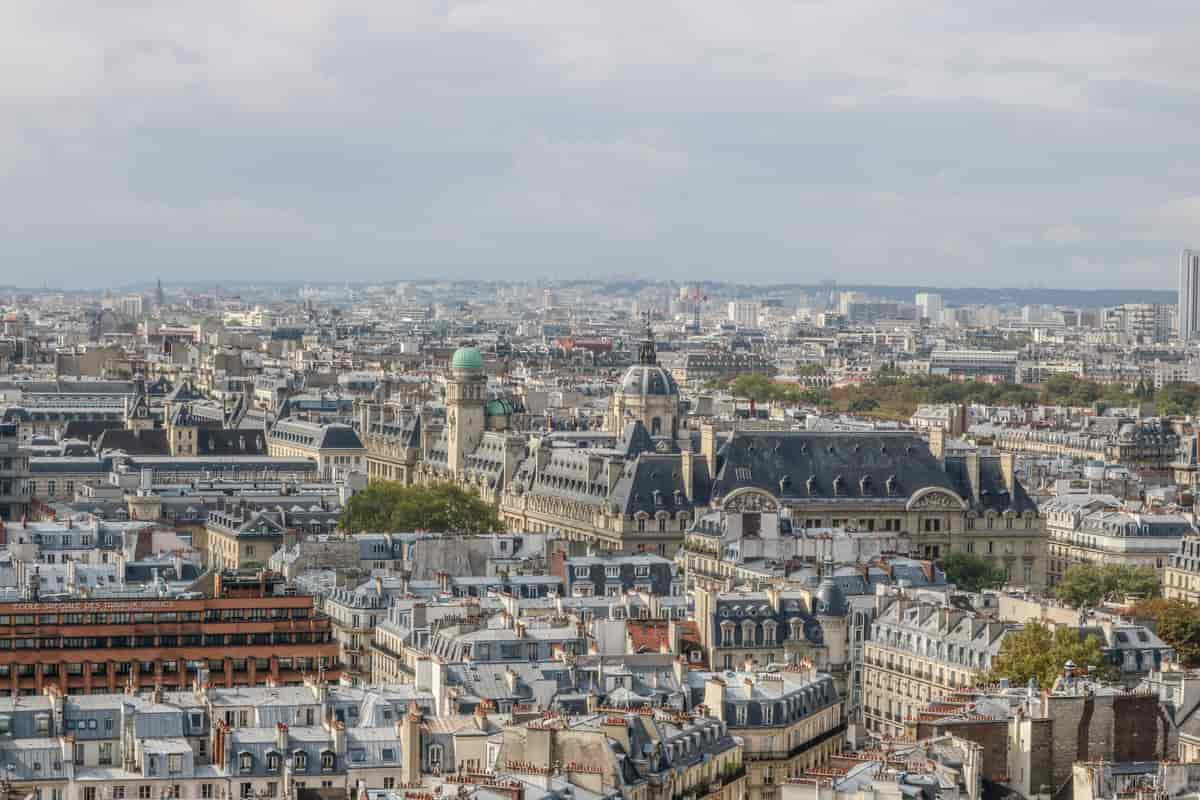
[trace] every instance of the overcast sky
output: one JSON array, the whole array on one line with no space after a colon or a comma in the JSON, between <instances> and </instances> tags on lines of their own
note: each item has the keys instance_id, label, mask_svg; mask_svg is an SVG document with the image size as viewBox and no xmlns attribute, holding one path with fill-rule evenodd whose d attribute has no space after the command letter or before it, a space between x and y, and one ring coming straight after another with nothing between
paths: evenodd
<instances>
[{"instance_id":1,"label":"overcast sky","mask_svg":"<svg viewBox=\"0 0 1200 800\"><path fill-rule=\"evenodd\" d=\"M226 2L8 0L0 5L0 282L102 285L146 277L403 278L426 276L600 277L617 273L667 277L803 282L825 279L955 286L1084 286L1172 288L1180 248L1200 242L1200 3L1114 0L680 0L378 0L240 0Z\"/></svg>"}]
</instances>

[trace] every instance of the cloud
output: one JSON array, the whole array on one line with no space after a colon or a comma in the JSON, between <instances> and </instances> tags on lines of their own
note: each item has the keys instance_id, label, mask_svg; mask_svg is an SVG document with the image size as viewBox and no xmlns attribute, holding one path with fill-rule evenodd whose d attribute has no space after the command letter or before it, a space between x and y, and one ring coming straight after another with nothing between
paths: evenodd
<instances>
[{"instance_id":1,"label":"cloud","mask_svg":"<svg viewBox=\"0 0 1200 800\"><path fill-rule=\"evenodd\" d=\"M1067 223L1051 226L1044 231L1042 237L1046 241L1054 244L1067 245L1074 245L1086 240L1090 237L1085 230L1077 225Z\"/></svg>"},{"instance_id":2,"label":"cloud","mask_svg":"<svg viewBox=\"0 0 1200 800\"><path fill-rule=\"evenodd\" d=\"M1102 285L1170 285L1175 252L1196 229L1194 138L1200 116L1194 83L1200 56L1192 41L1200 7L1067 0L1044 7L966 0L764 0L759 3L485 0L267 0L257 3L118 2L85 6L63 0L18 0L0 7L0 221L0 282L20 281L31 270L68 282L83 273L98 282L151 276L167 267L237 277L249 266L273 277L397 277L420 271L469 276L503 264L510 275L633 272L767 281L820 279L1001 284L1043 280L1057 269Z\"/></svg>"}]
</instances>

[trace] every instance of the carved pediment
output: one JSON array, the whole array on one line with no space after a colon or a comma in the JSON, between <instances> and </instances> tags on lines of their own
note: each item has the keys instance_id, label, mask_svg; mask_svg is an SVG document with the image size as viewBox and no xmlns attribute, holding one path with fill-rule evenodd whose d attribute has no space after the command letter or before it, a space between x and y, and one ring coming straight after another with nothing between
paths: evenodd
<instances>
[{"instance_id":1,"label":"carved pediment","mask_svg":"<svg viewBox=\"0 0 1200 800\"><path fill-rule=\"evenodd\" d=\"M777 500L766 492L752 490L735 492L723 501L722 508L727 513L777 513L779 508Z\"/></svg>"},{"instance_id":2,"label":"carved pediment","mask_svg":"<svg viewBox=\"0 0 1200 800\"><path fill-rule=\"evenodd\" d=\"M928 488L918 492L907 504L907 510L952 511L960 511L965 510L966 506L963 500L951 491L934 488Z\"/></svg>"}]
</instances>

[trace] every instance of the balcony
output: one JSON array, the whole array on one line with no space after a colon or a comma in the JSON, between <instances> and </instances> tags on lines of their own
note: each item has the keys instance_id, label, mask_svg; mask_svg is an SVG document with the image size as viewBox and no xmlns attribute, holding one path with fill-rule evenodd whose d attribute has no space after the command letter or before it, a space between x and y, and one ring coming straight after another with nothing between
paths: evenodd
<instances>
[{"instance_id":1,"label":"balcony","mask_svg":"<svg viewBox=\"0 0 1200 800\"><path fill-rule=\"evenodd\" d=\"M836 726L787 750L775 750L747 752L743 755L747 761L768 761L789 759L802 754L834 737L844 735L846 728L846 722L841 722Z\"/></svg>"}]
</instances>

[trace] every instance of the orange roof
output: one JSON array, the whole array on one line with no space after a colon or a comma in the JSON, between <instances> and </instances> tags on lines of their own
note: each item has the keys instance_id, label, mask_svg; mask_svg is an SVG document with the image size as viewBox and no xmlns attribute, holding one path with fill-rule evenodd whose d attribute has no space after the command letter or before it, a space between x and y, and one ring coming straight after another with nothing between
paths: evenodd
<instances>
[{"instance_id":1,"label":"orange roof","mask_svg":"<svg viewBox=\"0 0 1200 800\"><path fill-rule=\"evenodd\" d=\"M661 621L628 621L627 630L632 652L662 652L670 650L668 623Z\"/></svg>"}]
</instances>

